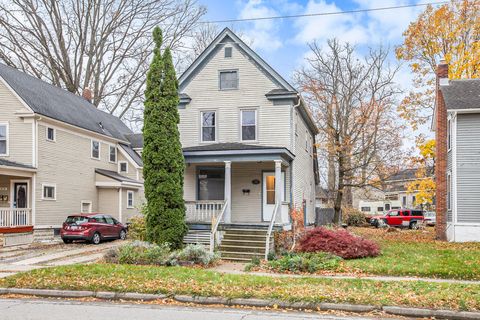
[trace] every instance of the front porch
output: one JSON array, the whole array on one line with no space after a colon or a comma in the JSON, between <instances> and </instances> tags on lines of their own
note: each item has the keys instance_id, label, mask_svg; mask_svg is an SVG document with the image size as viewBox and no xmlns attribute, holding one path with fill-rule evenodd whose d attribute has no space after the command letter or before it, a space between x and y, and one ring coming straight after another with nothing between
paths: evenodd
<instances>
[{"instance_id":1,"label":"front porch","mask_svg":"<svg viewBox=\"0 0 480 320\"><path fill-rule=\"evenodd\" d=\"M210 245L211 250L216 246L221 245L222 237L231 229L235 238L243 235L247 240L257 235L260 241L254 241L256 246L252 251L258 252L269 248L273 228L288 229L291 225L289 214L291 199L291 161L294 157L286 148L279 148L233 144L217 144L183 149L186 162L184 188L184 197L186 205L186 220L191 230L187 239L191 242L201 242ZM246 248L237 247L238 251L245 252ZM253 243L247 242L243 244L250 248ZM239 150L231 150L232 146ZM258 246L261 241L263 245Z\"/></svg>"}]
</instances>

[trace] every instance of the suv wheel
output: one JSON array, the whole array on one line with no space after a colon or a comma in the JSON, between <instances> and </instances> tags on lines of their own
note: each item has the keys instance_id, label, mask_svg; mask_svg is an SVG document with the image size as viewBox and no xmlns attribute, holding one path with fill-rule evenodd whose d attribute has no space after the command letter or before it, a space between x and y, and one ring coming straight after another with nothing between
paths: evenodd
<instances>
[{"instance_id":1,"label":"suv wheel","mask_svg":"<svg viewBox=\"0 0 480 320\"><path fill-rule=\"evenodd\" d=\"M127 235L126 231L125 230L121 230L119 235L119 239L124 240L126 239Z\"/></svg>"},{"instance_id":2,"label":"suv wheel","mask_svg":"<svg viewBox=\"0 0 480 320\"><path fill-rule=\"evenodd\" d=\"M65 244L69 244L73 242L72 241L71 239L62 239Z\"/></svg>"},{"instance_id":3,"label":"suv wheel","mask_svg":"<svg viewBox=\"0 0 480 320\"><path fill-rule=\"evenodd\" d=\"M101 237L99 233L97 232L95 232L92 238L91 242L96 245L98 245L101 241Z\"/></svg>"},{"instance_id":4,"label":"suv wheel","mask_svg":"<svg viewBox=\"0 0 480 320\"><path fill-rule=\"evenodd\" d=\"M411 223L410 221L409 228L413 230L417 230L418 229L418 225L417 221L412 221Z\"/></svg>"}]
</instances>

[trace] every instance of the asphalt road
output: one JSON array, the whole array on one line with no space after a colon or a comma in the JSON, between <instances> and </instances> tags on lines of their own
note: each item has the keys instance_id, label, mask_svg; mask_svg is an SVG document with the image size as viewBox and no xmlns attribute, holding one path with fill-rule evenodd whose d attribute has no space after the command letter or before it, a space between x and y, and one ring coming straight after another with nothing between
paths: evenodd
<instances>
[{"instance_id":1,"label":"asphalt road","mask_svg":"<svg viewBox=\"0 0 480 320\"><path fill-rule=\"evenodd\" d=\"M86 302L61 300L19 299L0 299L0 320L7 320L77 320L118 320L123 319L146 320L155 319L178 320L182 319L207 320L275 320L326 319L374 319L367 317L345 317L297 312L267 311L261 311L245 309L190 307L162 305L132 304L120 304L105 302Z\"/></svg>"}]
</instances>

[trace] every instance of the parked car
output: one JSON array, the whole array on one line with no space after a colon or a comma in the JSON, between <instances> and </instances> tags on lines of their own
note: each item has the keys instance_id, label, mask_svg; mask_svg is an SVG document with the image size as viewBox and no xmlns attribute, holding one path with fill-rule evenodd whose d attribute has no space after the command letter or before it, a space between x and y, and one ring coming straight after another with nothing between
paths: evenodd
<instances>
[{"instance_id":1,"label":"parked car","mask_svg":"<svg viewBox=\"0 0 480 320\"><path fill-rule=\"evenodd\" d=\"M415 209L397 209L395 210L389 210L385 215L381 216L375 216L370 219L370 224L378 228L384 225L392 226L397 227L408 227L411 229L417 229L425 220L423 211Z\"/></svg>"},{"instance_id":2,"label":"parked car","mask_svg":"<svg viewBox=\"0 0 480 320\"><path fill-rule=\"evenodd\" d=\"M433 211L428 211L424 213L425 221L426 225L431 226L435 226L436 222L436 213Z\"/></svg>"},{"instance_id":3,"label":"parked car","mask_svg":"<svg viewBox=\"0 0 480 320\"><path fill-rule=\"evenodd\" d=\"M70 243L75 240L83 240L88 241L94 244L99 244L102 240L113 239L126 239L127 233L127 226L121 223L109 215L103 214L96 213L92 214L76 214L68 216L66 220L63 224L60 233L62 240L66 243Z\"/></svg>"}]
</instances>

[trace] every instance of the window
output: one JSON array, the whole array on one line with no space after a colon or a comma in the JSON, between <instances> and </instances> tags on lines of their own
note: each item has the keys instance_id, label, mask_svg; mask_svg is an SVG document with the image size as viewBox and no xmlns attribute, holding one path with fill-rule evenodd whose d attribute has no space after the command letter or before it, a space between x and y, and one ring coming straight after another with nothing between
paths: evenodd
<instances>
[{"instance_id":1,"label":"window","mask_svg":"<svg viewBox=\"0 0 480 320\"><path fill-rule=\"evenodd\" d=\"M99 215L100 216L95 216L91 218L90 217L90 222L99 223L106 223L106 221L104 217Z\"/></svg>"},{"instance_id":2,"label":"window","mask_svg":"<svg viewBox=\"0 0 480 320\"><path fill-rule=\"evenodd\" d=\"M399 211L390 211L389 214L389 216L399 216L399 214L400 216ZM394 209L396 208L398 207L394 207Z\"/></svg>"},{"instance_id":3,"label":"window","mask_svg":"<svg viewBox=\"0 0 480 320\"><path fill-rule=\"evenodd\" d=\"M402 207L406 207L407 199L406 195L405 197L404 195L402 198Z\"/></svg>"},{"instance_id":4,"label":"window","mask_svg":"<svg viewBox=\"0 0 480 320\"><path fill-rule=\"evenodd\" d=\"M234 70L230 70L232 71L220 71L219 78L219 82L220 90L223 90L238 89L238 71Z\"/></svg>"},{"instance_id":5,"label":"window","mask_svg":"<svg viewBox=\"0 0 480 320\"><path fill-rule=\"evenodd\" d=\"M100 159L100 142L98 141L92 140L91 143L91 157L95 159Z\"/></svg>"},{"instance_id":6,"label":"window","mask_svg":"<svg viewBox=\"0 0 480 320\"><path fill-rule=\"evenodd\" d=\"M241 113L241 140L244 141L255 141L256 139L257 116L257 114L256 110L242 110Z\"/></svg>"},{"instance_id":7,"label":"window","mask_svg":"<svg viewBox=\"0 0 480 320\"><path fill-rule=\"evenodd\" d=\"M447 173L447 209L450 210L451 210L451 196L452 192L451 187L451 172Z\"/></svg>"},{"instance_id":8,"label":"window","mask_svg":"<svg viewBox=\"0 0 480 320\"><path fill-rule=\"evenodd\" d=\"M390 210L390 204L385 204L385 209L386 211Z\"/></svg>"},{"instance_id":9,"label":"window","mask_svg":"<svg viewBox=\"0 0 480 320\"><path fill-rule=\"evenodd\" d=\"M199 169L197 177L198 177L198 200L224 200L224 192L225 174L224 168L213 168L207 168Z\"/></svg>"},{"instance_id":10,"label":"window","mask_svg":"<svg viewBox=\"0 0 480 320\"><path fill-rule=\"evenodd\" d=\"M92 203L91 201L81 201L81 213L91 213L91 209Z\"/></svg>"},{"instance_id":11,"label":"window","mask_svg":"<svg viewBox=\"0 0 480 320\"><path fill-rule=\"evenodd\" d=\"M225 47L224 56L226 58L231 58L232 56L232 47Z\"/></svg>"},{"instance_id":12,"label":"window","mask_svg":"<svg viewBox=\"0 0 480 320\"><path fill-rule=\"evenodd\" d=\"M361 207L361 211L364 212L370 212L371 210L371 208L369 207Z\"/></svg>"},{"instance_id":13,"label":"window","mask_svg":"<svg viewBox=\"0 0 480 320\"><path fill-rule=\"evenodd\" d=\"M115 224L115 220L110 216L106 215L104 217L107 223L108 224L113 225Z\"/></svg>"},{"instance_id":14,"label":"window","mask_svg":"<svg viewBox=\"0 0 480 320\"><path fill-rule=\"evenodd\" d=\"M116 161L117 155L117 151L116 146L109 146L109 161L115 163Z\"/></svg>"},{"instance_id":15,"label":"window","mask_svg":"<svg viewBox=\"0 0 480 320\"><path fill-rule=\"evenodd\" d=\"M119 172L122 173L128 173L128 163L125 161L119 161Z\"/></svg>"},{"instance_id":16,"label":"window","mask_svg":"<svg viewBox=\"0 0 480 320\"><path fill-rule=\"evenodd\" d=\"M8 124L0 124L0 155L8 155Z\"/></svg>"},{"instance_id":17,"label":"window","mask_svg":"<svg viewBox=\"0 0 480 320\"><path fill-rule=\"evenodd\" d=\"M416 196L412 196L412 205L415 206L416 204Z\"/></svg>"},{"instance_id":18,"label":"window","mask_svg":"<svg viewBox=\"0 0 480 320\"><path fill-rule=\"evenodd\" d=\"M216 112L214 111L207 111L201 113L201 128L202 126L201 138L202 142L212 141L216 141Z\"/></svg>"},{"instance_id":19,"label":"window","mask_svg":"<svg viewBox=\"0 0 480 320\"><path fill-rule=\"evenodd\" d=\"M384 210L384 208L382 207L377 207L377 212L383 212Z\"/></svg>"},{"instance_id":20,"label":"window","mask_svg":"<svg viewBox=\"0 0 480 320\"><path fill-rule=\"evenodd\" d=\"M42 199L45 200L56 200L56 186L52 184L43 184L42 187L43 192L42 193Z\"/></svg>"},{"instance_id":21,"label":"window","mask_svg":"<svg viewBox=\"0 0 480 320\"><path fill-rule=\"evenodd\" d=\"M127 191L127 208L133 208L134 206L134 192L132 191Z\"/></svg>"},{"instance_id":22,"label":"window","mask_svg":"<svg viewBox=\"0 0 480 320\"><path fill-rule=\"evenodd\" d=\"M46 134L46 139L49 141L55 141L55 129L50 127L47 127Z\"/></svg>"},{"instance_id":23,"label":"window","mask_svg":"<svg viewBox=\"0 0 480 320\"><path fill-rule=\"evenodd\" d=\"M451 122L450 118L447 122L447 149L450 150L451 148Z\"/></svg>"}]
</instances>

